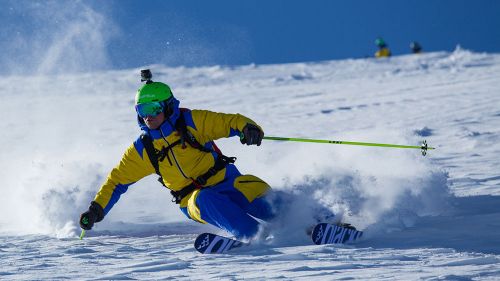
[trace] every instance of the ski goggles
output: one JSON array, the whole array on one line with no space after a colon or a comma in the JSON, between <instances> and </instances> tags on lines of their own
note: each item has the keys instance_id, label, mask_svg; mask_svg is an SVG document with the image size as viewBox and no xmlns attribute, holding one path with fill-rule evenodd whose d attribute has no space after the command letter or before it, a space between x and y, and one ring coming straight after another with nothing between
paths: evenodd
<instances>
[{"instance_id":1,"label":"ski goggles","mask_svg":"<svg viewBox=\"0 0 500 281\"><path fill-rule=\"evenodd\" d=\"M148 116L155 117L164 111L164 102L150 102L148 103L144 103L135 105L135 108L137 113L141 118L145 118Z\"/></svg>"}]
</instances>

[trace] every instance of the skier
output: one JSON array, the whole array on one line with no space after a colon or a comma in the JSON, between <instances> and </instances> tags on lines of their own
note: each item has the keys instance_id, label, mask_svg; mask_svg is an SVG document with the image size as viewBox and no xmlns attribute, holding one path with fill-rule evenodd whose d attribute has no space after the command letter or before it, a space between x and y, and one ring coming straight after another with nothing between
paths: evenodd
<instances>
[{"instance_id":1,"label":"skier","mask_svg":"<svg viewBox=\"0 0 500 281\"><path fill-rule=\"evenodd\" d=\"M418 42L414 41L410 43L410 48L414 54L418 54L422 52L422 48L420 44Z\"/></svg>"},{"instance_id":2,"label":"skier","mask_svg":"<svg viewBox=\"0 0 500 281\"><path fill-rule=\"evenodd\" d=\"M388 47L388 46L383 39L379 37L375 40L375 44L377 45L379 49L375 54L375 56L376 58L389 57L391 56L391 52Z\"/></svg>"},{"instance_id":3,"label":"skier","mask_svg":"<svg viewBox=\"0 0 500 281\"><path fill-rule=\"evenodd\" d=\"M122 195L132 184L149 175L156 173L160 176L159 181L170 190L181 210L188 218L201 223L208 223L232 233L238 239L252 238L258 233L259 223L255 218L267 221L276 215L266 197L271 190L269 185L261 179L253 175L242 175L234 164L235 158L223 155L213 141L225 137L239 136L242 144L260 146L264 133L261 127L249 118L239 114L231 114L217 113L206 110L191 110L180 108L178 101L167 84L151 81L151 73L147 70L142 70L143 80L147 82L137 92L135 101L138 123L143 132L127 149L119 163L110 173L91 203L88 210L80 215L80 227L89 231L96 222L102 221Z\"/></svg>"}]
</instances>

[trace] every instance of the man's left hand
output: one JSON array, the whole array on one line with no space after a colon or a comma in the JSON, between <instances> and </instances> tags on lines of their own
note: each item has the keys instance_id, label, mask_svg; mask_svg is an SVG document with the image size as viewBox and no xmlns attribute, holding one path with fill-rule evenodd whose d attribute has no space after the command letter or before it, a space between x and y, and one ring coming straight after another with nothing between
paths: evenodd
<instances>
[{"instance_id":1,"label":"man's left hand","mask_svg":"<svg viewBox=\"0 0 500 281\"><path fill-rule=\"evenodd\" d=\"M253 124L249 123L244 127L244 128L240 137L241 144L254 145L260 146L262 140L264 136L264 132L257 126Z\"/></svg>"}]
</instances>

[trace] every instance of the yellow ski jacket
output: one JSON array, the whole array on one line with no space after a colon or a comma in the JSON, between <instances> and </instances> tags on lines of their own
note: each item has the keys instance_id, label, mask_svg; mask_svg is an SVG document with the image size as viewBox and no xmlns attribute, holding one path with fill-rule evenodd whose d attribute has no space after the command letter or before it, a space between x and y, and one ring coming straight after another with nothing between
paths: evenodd
<instances>
[{"instance_id":1,"label":"yellow ski jacket","mask_svg":"<svg viewBox=\"0 0 500 281\"><path fill-rule=\"evenodd\" d=\"M180 110L176 100L176 108L171 116L157 130L149 130L139 118L140 127L151 136L155 149L160 150L179 140L181 135L175 130L174 124L180 114L184 115L187 128L193 135L199 143L207 148L212 149L213 141L224 137L239 136L244 127L249 123L256 125L252 120L239 114L228 114L212 112L207 110ZM140 137L128 147L119 163L110 173L94 199L103 209L106 215L124 192L134 183L147 176L155 173L155 169L151 163ZM177 191L192 183L192 180L203 174L213 167L218 154L215 151L211 153L204 152L192 147L186 143L185 145L177 145L169 148L164 158L159 160L159 169L164 183L169 189ZM210 178L204 186L212 186L223 180L226 172L226 167ZM190 197L197 192L193 192L190 196L186 196L181 203L181 208L187 206Z\"/></svg>"},{"instance_id":2,"label":"yellow ski jacket","mask_svg":"<svg viewBox=\"0 0 500 281\"><path fill-rule=\"evenodd\" d=\"M390 57L391 55L391 54L390 50L386 47L380 49L375 53L375 57L377 58L386 57Z\"/></svg>"}]
</instances>

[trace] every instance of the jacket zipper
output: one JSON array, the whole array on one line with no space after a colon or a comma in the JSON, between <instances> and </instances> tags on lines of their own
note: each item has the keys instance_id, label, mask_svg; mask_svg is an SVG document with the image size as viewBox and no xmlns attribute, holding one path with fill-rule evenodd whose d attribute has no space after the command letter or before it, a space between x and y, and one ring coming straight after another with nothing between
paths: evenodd
<instances>
[{"instance_id":1,"label":"jacket zipper","mask_svg":"<svg viewBox=\"0 0 500 281\"><path fill-rule=\"evenodd\" d=\"M175 162L178 169L184 178L189 179L191 178L187 177L181 168L180 165L177 160L174 154L173 149L173 148L168 149L170 150L173 157L174 161ZM167 144L169 147L170 145L170 144L166 139L162 131L160 130L162 137ZM168 150L166 153L168 154Z\"/></svg>"}]
</instances>

